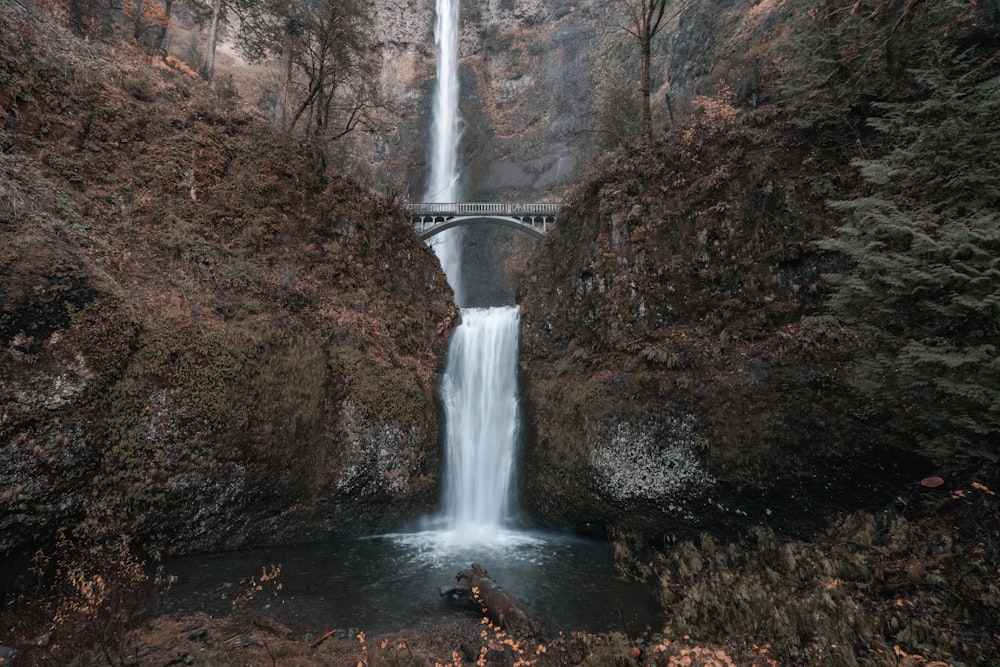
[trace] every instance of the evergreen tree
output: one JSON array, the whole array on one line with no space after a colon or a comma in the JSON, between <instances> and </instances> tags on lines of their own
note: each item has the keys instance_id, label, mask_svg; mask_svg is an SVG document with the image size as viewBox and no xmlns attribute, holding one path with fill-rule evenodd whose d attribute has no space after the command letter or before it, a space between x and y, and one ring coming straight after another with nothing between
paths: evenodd
<instances>
[{"instance_id":1,"label":"evergreen tree","mask_svg":"<svg viewBox=\"0 0 1000 667\"><path fill-rule=\"evenodd\" d=\"M941 460L956 455L998 459L1000 438L1000 80L994 59L979 60L967 55L943 57L912 73L921 93L906 101L876 105L881 114L868 122L889 139L892 148L885 156L854 162L872 188L869 196L830 204L846 218L836 237L821 242L821 248L843 254L849 261L849 269L827 277L834 290L827 306L838 325L862 344L850 381L867 397L874 411L887 418L887 424L916 444L922 453ZM812 329L831 326L829 316L812 320Z\"/></svg>"}]
</instances>

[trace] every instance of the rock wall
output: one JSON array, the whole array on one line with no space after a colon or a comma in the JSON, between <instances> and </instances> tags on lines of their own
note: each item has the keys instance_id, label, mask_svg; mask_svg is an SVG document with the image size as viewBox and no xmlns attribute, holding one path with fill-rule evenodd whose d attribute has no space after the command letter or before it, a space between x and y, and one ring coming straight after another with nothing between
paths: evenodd
<instances>
[{"instance_id":1,"label":"rock wall","mask_svg":"<svg viewBox=\"0 0 1000 667\"><path fill-rule=\"evenodd\" d=\"M473 201L558 201L608 144L600 123L601 103L596 93L613 66L610 49L614 43L625 47L613 53L627 60L621 64L629 86L638 88L638 63L629 57L633 39L619 28L614 5L589 0L548 2L501 0L478 2L467 0L461 4L460 62L462 95L460 107L465 124L460 156L465 199ZM381 168L390 163L405 164L411 198L423 197L430 109L435 77L434 0L378 0L372 13L381 59L381 90L392 103L385 115L386 131L363 140L375 143L355 153ZM657 128L670 126L665 96L670 94L677 112L682 114L687 101L707 85L717 85L720 75L732 86L742 85L748 73L734 64L751 58L752 41L763 21L739 22L748 11L744 2L730 0L707 9L689 9L670 21L655 41L653 60L653 107ZM786 10L783 2L763 13L769 21L776 22Z\"/></svg>"},{"instance_id":2,"label":"rock wall","mask_svg":"<svg viewBox=\"0 0 1000 667\"><path fill-rule=\"evenodd\" d=\"M52 541L59 534L128 534L163 553L182 553L307 540L386 529L435 507L439 461L438 378L454 312L451 292L432 252L414 236L401 211L357 185L328 176L307 148L275 134L249 111L222 106L211 88L165 61L123 56L64 32L15 6L0 13L5 40L0 48L0 107L2 114L0 189L0 556Z\"/></svg>"},{"instance_id":3,"label":"rock wall","mask_svg":"<svg viewBox=\"0 0 1000 667\"><path fill-rule=\"evenodd\" d=\"M865 122L869 100L890 84L877 66L864 83L829 84L831 72L810 68L818 54L842 59L821 16L796 11L795 2L704 5L687 12L667 45L671 72L705 92L686 102L684 127L662 134L655 144L624 153L569 195L558 226L531 258L519 291L522 309L522 367L528 392L530 434L525 464L527 505L533 514L555 524L602 531L609 525L651 535L764 522L790 530L816 529L828 513L866 502L875 506L890 502L900 480L922 464L880 431L879 421L844 383L844 369L856 341L817 339L803 332L803 317L818 314L825 288L823 276L835 258L818 252L813 242L831 233L838 221L826 206L827 200L860 192L861 185L849 164L860 144L870 148L877 138ZM796 508L789 521L777 507Z\"/></svg>"},{"instance_id":4,"label":"rock wall","mask_svg":"<svg viewBox=\"0 0 1000 667\"><path fill-rule=\"evenodd\" d=\"M639 72L630 37L614 27L613 4L591 2L494 1L461 3L460 76L464 127L460 150L462 198L469 201L561 201L570 186L591 172L611 145L604 108L628 104L607 82L616 75L624 78L622 85L634 96ZM373 13L382 59L382 91L393 103L384 118L385 131L359 137L351 158L416 201L424 197L431 108L435 73L433 0L379 0ZM767 27L762 20L741 23L746 4L734 1L690 10L670 21L653 46L653 103L655 127L663 129L685 118L694 95L724 85L743 89L751 76L752 44ZM520 271L535 244L505 230L485 229L465 235L465 257L471 284L464 290L475 304L512 302ZM763 15L773 24L787 9L780 3ZM637 125L639 109L616 112ZM630 131L611 127L625 137Z\"/></svg>"},{"instance_id":5,"label":"rock wall","mask_svg":"<svg viewBox=\"0 0 1000 667\"><path fill-rule=\"evenodd\" d=\"M459 158L463 199L470 201L558 201L567 186L574 181L593 143L589 118L593 113L593 63L601 37L595 30L591 9L566 2L549 3L496 1L487 3L465 2L461 4L460 73L461 96L460 108L464 125ZM425 197L431 102L435 87L434 0L382 0L372 12L382 60L381 90L392 103L383 115L384 131L354 138L351 160L415 201ZM534 244L509 230L487 227L465 235L466 292L472 305L512 303L519 268Z\"/></svg>"}]
</instances>

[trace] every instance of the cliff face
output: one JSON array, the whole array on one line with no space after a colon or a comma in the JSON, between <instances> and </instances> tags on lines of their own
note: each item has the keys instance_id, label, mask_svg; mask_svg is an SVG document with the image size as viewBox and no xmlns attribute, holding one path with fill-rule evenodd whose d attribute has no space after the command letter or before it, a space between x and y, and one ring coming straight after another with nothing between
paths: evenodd
<instances>
[{"instance_id":1,"label":"cliff face","mask_svg":"<svg viewBox=\"0 0 1000 667\"><path fill-rule=\"evenodd\" d=\"M634 128L621 127L619 121L635 126L639 108L634 107L638 68L632 38L619 28L613 5L589 0L548 2L493 0L461 3L460 77L463 130L460 148L461 190L466 201L560 201L570 186L598 169L614 134L634 138ZM383 112L384 131L356 137L354 160L417 202L425 196L431 103L435 83L434 0L379 0L371 15L382 61L381 90L393 104ZM735 1L685 11L668 25L654 43L653 74L654 126L661 131L686 118L696 94L726 85L745 97L754 77L754 56L764 51L759 46L796 12L788 3L769 3L767 10ZM519 273L534 246L532 241L502 229L483 228L465 235L466 293L474 304L512 302Z\"/></svg>"},{"instance_id":2,"label":"cliff face","mask_svg":"<svg viewBox=\"0 0 1000 667\"><path fill-rule=\"evenodd\" d=\"M460 67L461 111L465 125L461 145L462 185L466 200L531 200L556 197L573 179L579 159L580 147L590 142L586 136L571 137L570 131L582 129L582 118L591 112L588 94L592 87L589 44L595 27L586 10L575 9L571 2L513 2L495 0L486 3L464 2L461 6ZM380 136L364 138L377 144L357 151L359 155L389 156L408 167L399 178L408 179L412 198L422 198L426 169L409 170L409 166L425 164L435 70L434 0L380 0L372 12L374 33L381 38L378 45L383 64L380 88L393 100L393 114L386 114L387 131Z\"/></svg>"},{"instance_id":3,"label":"cliff face","mask_svg":"<svg viewBox=\"0 0 1000 667\"><path fill-rule=\"evenodd\" d=\"M827 288L823 275L838 267L835 257L817 252L815 244L842 223L826 202L863 196L867 191L851 161L884 150L883 139L866 121L879 115L878 101L910 96L917 88L905 69L944 44L989 43L990 11L926 6L918 11L878 2L881 13L806 12L802 2L692 8L670 41L675 71L702 72L697 82L704 94L684 102L685 125L647 148L625 154L569 196L558 225L533 258L521 286L524 373L531 415L526 464L527 505L535 515L566 526L613 525L653 534L703 526L744 525L747 515L794 530L854 503L888 504L899 480L929 469L881 424L877 412L852 392L844 377L853 350L866 341L803 329L803 317L817 315ZM796 507L788 524L773 508ZM679 57L698 41L704 47L685 60ZM857 44L877 44L878 53Z\"/></svg>"},{"instance_id":4,"label":"cliff face","mask_svg":"<svg viewBox=\"0 0 1000 667\"><path fill-rule=\"evenodd\" d=\"M622 108L633 102L630 96L616 96L608 81L633 94L639 85L634 40L620 27L623 23L612 4L593 1L469 0L460 4L460 109L464 123L460 161L465 200L556 201L594 165L589 163L609 146L608 129L629 135L623 127L608 127L606 106ZM739 0L727 0L706 8L694 7L671 19L653 44L652 82L655 126L660 130L673 124L672 114L683 115L691 98L722 81L736 90L746 88L753 76L753 57L760 52L760 43L798 12L793 3L783 2L749 7ZM411 198L423 197L431 104L435 73L434 0L378 0L371 13L381 64L380 88L393 105L384 110L385 131L363 138L355 157L384 169L390 162L401 168L397 177L407 180ZM624 119L637 108L620 113Z\"/></svg>"},{"instance_id":5,"label":"cliff face","mask_svg":"<svg viewBox=\"0 0 1000 667\"><path fill-rule=\"evenodd\" d=\"M12 5L0 14L5 39L0 54L0 105L3 109L0 184L0 554L50 539L60 531L125 531L169 551L186 552L309 539L385 528L434 505L439 465L437 383L453 312L451 294L432 252L413 235L401 212L350 182L324 179L316 158L192 76L178 63L111 52L80 40Z\"/></svg>"},{"instance_id":6,"label":"cliff face","mask_svg":"<svg viewBox=\"0 0 1000 667\"><path fill-rule=\"evenodd\" d=\"M462 198L467 201L558 201L568 185L575 181L593 146L594 68L607 33L600 28L601 3L491 1L460 4L460 111L463 123L459 160ZM379 88L393 103L381 113L382 131L352 138L352 166L394 190L403 190L413 202L425 197L432 100L435 85L434 0L380 0L371 12L382 65ZM464 236L465 293L470 306L512 302L519 271L533 246L531 240L501 228L484 227Z\"/></svg>"}]
</instances>

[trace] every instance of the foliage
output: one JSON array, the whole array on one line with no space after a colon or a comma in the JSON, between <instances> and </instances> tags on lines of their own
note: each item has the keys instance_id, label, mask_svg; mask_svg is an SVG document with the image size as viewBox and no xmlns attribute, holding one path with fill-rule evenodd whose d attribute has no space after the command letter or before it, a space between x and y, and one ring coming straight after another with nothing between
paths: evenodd
<instances>
[{"instance_id":1,"label":"foliage","mask_svg":"<svg viewBox=\"0 0 1000 667\"><path fill-rule=\"evenodd\" d=\"M605 56L600 59L601 64L600 75L596 85L595 100L597 131L613 137L616 143L621 146L633 145L640 139L642 131L641 116L642 99L639 91L635 85L632 60L629 56L627 46L619 41L613 41L604 47L606 51Z\"/></svg>"},{"instance_id":2,"label":"foliage","mask_svg":"<svg viewBox=\"0 0 1000 667\"><path fill-rule=\"evenodd\" d=\"M325 353L310 339L288 340L275 333L267 335L266 346L254 363L256 374L250 385L255 405L254 418L249 423L246 445L254 459L262 462L272 483L281 488L319 488L333 468L328 456L330 438L324 436L334 428L325 402L327 366Z\"/></svg>"},{"instance_id":3,"label":"foliage","mask_svg":"<svg viewBox=\"0 0 1000 667\"><path fill-rule=\"evenodd\" d=\"M418 385L405 371L395 367L385 361L368 355L355 342L341 341L334 344L329 351L330 363L341 382L345 384L358 410L366 418L385 421L391 420L405 428L411 427L415 415L419 415L425 399Z\"/></svg>"},{"instance_id":4,"label":"foliage","mask_svg":"<svg viewBox=\"0 0 1000 667\"><path fill-rule=\"evenodd\" d=\"M124 0L120 3L103 0L64 0L74 27L82 33L96 36L129 40L139 44L150 45L157 44L170 22L169 9L165 10L157 0Z\"/></svg>"},{"instance_id":5,"label":"foliage","mask_svg":"<svg viewBox=\"0 0 1000 667\"><path fill-rule=\"evenodd\" d=\"M875 105L882 114L869 122L894 145L885 155L853 162L873 189L868 196L830 203L846 219L837 236L821 242L821 248L844 255L851 268L827 277L834 289L827 305L845 334L863 343L853 379L856 387L870 399L874 411L886 415L900 432L915 437L922 452L939 458L959 454L997 458L996 438L1000 431L1000 308L1000 172L995 161L1000 141L1000 74L985 68L970 54L940 56L912 73L922 93L918 99Z\"/></svg>"},{"instance_id":6,"label":"foliage","mask_svg":"<svg viewBox=\"0 0 1000 667\"><path fill-rule=\"evenodd\" d=\"M122 85L125 90L138 100L143 101L151 101L154 97L153 81L147 71L140 71L123 79Z\"/></svg>"},{"instance_id":7,"label":"foliage","mask_svg":"<svg viewBox=\"0 0 1000 667\"><path fill-rule=\"evenodd\" d=\"M137 43L146 42L169 25L170 19L161 7L157 0L124 0L121 7L122 17L132 37Z\"/></svg>"},{"instance_id":8,"label":"foliage","mask_svg":"<svg viewBox=\"0 0 1000 667\"><path fill-rule=\"evenodd\" d=\"M723 641L734 636L763 647L781 664L884 665L924 664L927 659L957 664L980 664L996 651L995 613L1000 597L995 578L996 541L991 538L999 518L996 493L979 480L985 469L957 474L947 482L952 491L921 492L921 497L908 496L908 517L859 513L832 520L824 531L806 540L785 540L768 527L754 526L736 541L725 543L709 535L677 543L648 563L627 563L647 575L652 569L659 575L659 599L671 612L668 630L694 639ZM897 659L912 653L928 657L914 662Z\"/></svg>"},{"instance_id":9,"label":"foliage","mask_svg":"<svg viewBox=\"0 0 1000 667\"><path fill-rule=\"evenodd\" d=\"M364 34L369 20L366 5L356 0L239 0L235 6L241 18L238 42L247 59L254 63L273 56L280 57L284 71L282 89L276 104L277 124L293 128L302 121L307 133L319 139L334 140L349 133L366 121L368 111L375 103L366 53L369 44ZM289 112L286 107L291 94L299 97ZM296 74L306 79L299 83Z\"/></svg>"},{"instance_id":10,"label":"foliage","mask_svg":"<svg viewBox=\"0 0 1000 667\"><path fill-rule=\"evenodd\" d=\"M252 621L254 616L270 606L267 601L278 597L283 587L280 581L281 569L281 564L260 567L261 571L260 576L254 576L241 580L242 591L233 598L232 605L235 616L248 623Z\"/></svg>"},{"instance_id":11,"label":"foliage","mask_svg":"<svg viewBox=\"0 0 1000 667\"><path fill-rule=\"evenodd\" d=\"M142 598L147 580L146 563L136 555L131 539L126 535L108 530L95 522L88 522L71 533L59 533L51 547L38 550L33 557L29 575L19 580L16 593L0 613L0 624L21 636L37 635L24 656L26 664L122 665L133 664L135 651L133 630L146 601Z\"/></svg>"},{"instance_id":12,"label":"foliage","mask_svg":"<svg viewBox=\"0 0 1000 667\"><path fill-rule=\"evenodd\" d=\"M940 53L946 43L954 44L967 35L990 30L987 26L1000 20L988 3L924 2L917 0L832 0L815 4L806 11L794 11L787 16L787 29L768 48L766 63L782 102L792 113L791 120L811 143L829 148L851 144L866 150L859 142L871 133L865 124L872 102L908 92L910 70L919 66L928 53Z\"/></svg>"}]
</instances>

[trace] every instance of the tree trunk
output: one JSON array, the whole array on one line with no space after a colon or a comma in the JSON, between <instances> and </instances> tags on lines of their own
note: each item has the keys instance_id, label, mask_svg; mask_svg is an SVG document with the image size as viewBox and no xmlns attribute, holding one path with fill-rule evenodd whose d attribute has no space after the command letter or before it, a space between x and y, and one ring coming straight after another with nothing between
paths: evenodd
<instances>
[{"instance_id":1,"label":"tree trunk","mask_svg":"<svg viewBox=\"0 0 1000 667\"><path fill-rule=\"evenodd\" d=\"M280 65L280 79L278 95L274 113L275 124L283 129L287 129L287 110L288 92L291 76L291 45L292 39L291 35L286 34L282 50Z\"/></svg>"},{"instance_id":2,"label":"tree trunk","mask_svg":"<svg viewBox=\"0 0 1000 667\"><path fill-rule=\"evenodd\" d=\"M308 94L298 105L293 113L288 127L293 129L303 114L314 102L320 91L315 81L310 83L310 88Z\"/></svg>"},{"instance_id":3,"label":"tree trunk","mask_svg":"<svg viewBox=\"0 0 1000 667\"><path fill-rule=\"evenodd\" d=\"M651 47L652 35L647 32L644 32L640 41L641 63L642 129L644 138L648 141L652 140L653 136L653 132L651 110Z\"/></svg>"},{"instance_id":4,"label":"tree trunk","mask_svg":"<svg viewBox=\"0 0 1000 667\"><path fill-rule=\"evenodd\" d=\"M456 577L457 586L442 588L441 594L475 603L482 608L487 615L504 629L514 635L525 637L534 637L541 633L538 625L521 602L505 591L489 577L487 571L478 564L473 562L470 569L459 572Z\"/></svg>"},{"instance_id":5,"label":"tree trunk","mask_svg":"<svg viewBox=\"0 0 1000 667\"><path fill-rule=\"evenodd\" d=\"M155 43L155 48L157 52L163 51L163 45L171 17L173 0L164 0L164 14L166 21L158 28Z\"/></svg>"},{"instance_id":6,"label":"tree trunk","mask_svg":"<svg viewBox=\"0 0 1000 667\"><path fill-rule=\"evenodd\" d=\"M213 0L213 7L212 18L210 26L209 40L205 63L202 74L207 81L211 81L214 73L214 65L218 34L218 27L221 10L221 0Z\"/></svg>"}]
</instances>

